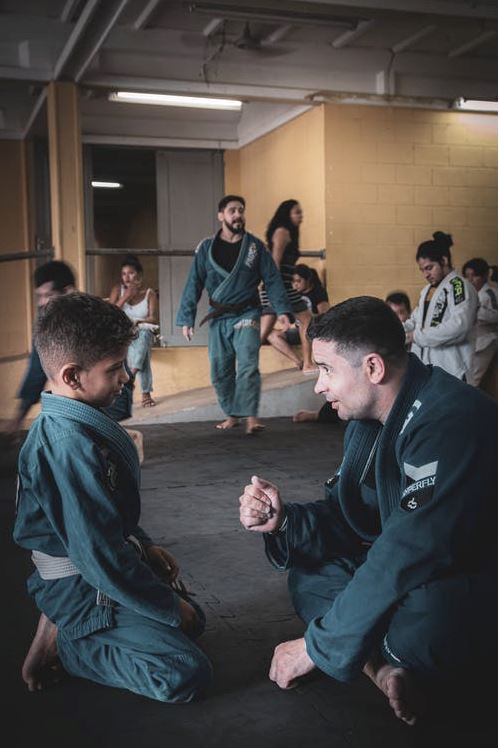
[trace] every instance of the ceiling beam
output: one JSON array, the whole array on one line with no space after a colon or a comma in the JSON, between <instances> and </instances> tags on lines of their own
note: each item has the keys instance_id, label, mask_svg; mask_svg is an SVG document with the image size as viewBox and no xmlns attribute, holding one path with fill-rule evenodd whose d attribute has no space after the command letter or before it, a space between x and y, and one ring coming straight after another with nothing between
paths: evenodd
<instances>
[{"instance_id":1,"label":"ceiling beam","mask_svg":"<svg viewBox=\"0 0 499 750\"><path fill-rule=\"evenodd\" d=\"M89 23L92 16L101 0L88 0L63 48L57 60L53 70L53 79L56 80L59 76L74 50Z\"/></svg>"},{"instance_id":2,"label":"ceiling beam","mask_svg":"<svg viewBox=\"0 0 499 750\"><path fill-rule=\"evenodd\" d=\"M132 25L132 27L135 31L144 29L147 25L151 17L163 0L149 0L144 8L138 16Z\"/></svg>"},{"instance_id":3,"label":"ceiling beam","mask_svg":"<svg viewBox=\"0 0 499 750\"><path fill-rule=\"evenodd\" d=\"M497 30L490 30L481 34L473 39L462 45L452 50L448 54L448 58L455 58L460 56L482 45L486 41L491 38L497 35Z\"/></svg>"},{"instance_id":4,"label":"ceiling beam","mask_svg":"<svg viewBox=\"0 0 499 750\"><path fill-rule=\"evenodd\" d=\"M363 35L368 29L372 27L375 23L373 19L359 21L355 29L342 33L331 42L331 46L336 49L340 49L346 46Z\"/></svg>"},{"instance_id":5,"label":"ceiling beam","mask_svg":"<svg viewBox=\"0 0 499 750\"><path fill-rule=\"evenodd\" d=\"M498 16L497 3L469 2L465 3L451 0L319 0L321 7L332 6L337 11L353 10L357 13L365 15L371 11L408 13L420 15L434 15L444 17L486 19L496 20ZM317 8L318 0L300 0L305 4L312 3Z\"/></svg>"},{"instance_id":6,"label":"ceiling beam","mask_svg":"<svg viewBox=\"0 0 499 750\"><path fill-rule=\"evenodd\" d=\"M76 8L79 3L79 0L66 0L66 1L60 15L60 20L63 24L71 21L74 12Z\"/></svg>"},{"instance_id":7,"label":"ceiling beam","mask_svg":"<svg viewBox=\"0 0 499 750\"><path fill-rule=\"evenodd\" d=\"M224 22L224 19L220 18L213 18L204 28L202 31L203 36L208 37L217 32Z\"/></svg>"},{"instance_id":8,"label":"ceiling beam","mask_svg":"<svg viewBox=\"0 0 499 750\"><path fill-rule=\"evenodd\" d=\"M97 21L90 30L83 41L83 48L78 61L75 67L74 81L78 83L81 79L97 53L113 29L117 21L124 9L130 0L106 0L106 3L102 5L102 12Z\"/></svg>"},{"instance_id":9,"label":"ceiling beam","mask_svg":"<svg viewBox=\"0 0 499 750\"><path fill-rule=\"evenodd\" d=\"M248 21L255 21L272 24L277 23L313 26L337 26L350 29L354 29L359 19L357 12L353 17L335 15L327 11L321 12L316 11L310 12L292 9L288 10L282 5L275 7L260 7L237 5L227 5L222 2L214 2L202 0L189 3L189 10L193 13L208 15L229 19Z\"/></svg>"},{"instance_id":10,"label":"ceiling beam","mask_svg":"<svg viewBox=\"0 0 499 750\"><path fill-rule=\"evenodd\" d=\"M262 45L270 45L278 42L284 39L292 29L294 27L291 25L281 25L261 40Z\"/></svg>"},{"instance_id":11,"label":"ceiling beam","mask_svg":"<svg viewBox=\"0 0 499 750\"><path fill-rule=\"evenodd\" d=\"M432 33L437 30L437 25L432 24L424 27L417 32L395 44L391 47L392 51L397 54L407 49L413 45L418 41Z\"/></svg>"}]
</instances>

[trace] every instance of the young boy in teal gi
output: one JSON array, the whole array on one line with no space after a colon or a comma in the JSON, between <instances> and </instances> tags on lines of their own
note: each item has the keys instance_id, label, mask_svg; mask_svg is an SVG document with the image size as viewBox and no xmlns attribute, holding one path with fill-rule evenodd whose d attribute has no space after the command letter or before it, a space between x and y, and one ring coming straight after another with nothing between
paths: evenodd
<instances>
[{"instance_id":1,"label":"young boy in teal gi","mask_svg":"<svg viewBox=\"0 0 499 750\"><path fill-rule=\"evenodd\" d=\"M38 319L35 343L52 390L42 394L42 411L31 428L20 454L15 542L31 551L36 570L28 580L28 589L41 612L38 629L23 666L23 677L30 690L42 689L47 675L59 660L68 673L166 702L190 701L211 681L211 664L191 638L203 632L204 613L171 589L179 570L174 558L165 550L155 544L138 524L140 512L140 471L137 450L124 429L103 412L129 380L124 367L127 348L134 335L133 324L123 311L96 297L77 293L51 300Z\"/></svg>"}]
</instances>

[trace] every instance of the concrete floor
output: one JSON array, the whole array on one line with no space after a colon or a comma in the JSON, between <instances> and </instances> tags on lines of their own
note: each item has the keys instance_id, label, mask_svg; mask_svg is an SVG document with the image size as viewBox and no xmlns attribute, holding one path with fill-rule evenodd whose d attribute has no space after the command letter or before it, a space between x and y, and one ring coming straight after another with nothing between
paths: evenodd
<instances>
[{"instance_id":1,"label":"concrete floor","mask_svg":"<svg viewBox=\"0 0 499 750\"><path fill-rule=\"evenodd\" d=\"M5 746L26 747L486 747L496 746L494 715L487 728L482 719L457 708L412 730L394 718L383 697L364 677L349 685L338 683L318 672L293 691L282 691L266 678L274 645L301 635L304 628L291 609L287 596L285 575L273 570L265 559L260 535L244 531L238 521L238 496L254 472L280 485L285 499L299 502L322 498L322 484L339 463L342 451L342 425L294 424L287 418L268 419L265 433L246 438L241 428L225 433L216 432L211 423L139 426L143 432L146 458L142 474L143 525L156 540L169 548L180 563L183 578L207 613L209 627L199 643L215 665L215 682L204 699L189 705L165 705L73 678L45 692L28 694L20 678L20 667L38 616L23 587L31 566L27 552L17 549L11 541L15 490L15 454L4 451L0 481L0 495L3 598L2 616L3 671L2 732Z\"/></svg>"}]
</instances>

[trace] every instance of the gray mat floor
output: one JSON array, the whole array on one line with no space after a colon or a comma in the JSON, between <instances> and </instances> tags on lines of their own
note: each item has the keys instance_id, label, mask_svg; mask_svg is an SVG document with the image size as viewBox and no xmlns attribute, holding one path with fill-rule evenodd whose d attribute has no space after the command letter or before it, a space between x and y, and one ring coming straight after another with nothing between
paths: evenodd
<instances>
[{"instance_id":1,"label":"gray mat floor","mask_svg":"<svg viewBox=\"0 0 499 750\"><path fill-rule=\"evenodd\" d=\"M282 691L268 680L267 672L276 643L301 636L304 628L293 612L287 596L286 576L272 569L264 557L261 536L243 530L238 521L238 496L254 472L280 485L286 500L302 502L323 497L323 481L331 475L341 459L343 430L342 425L294 424L288 418L268 421L266 431L257 436L245 437L242 428L223 433L214 430L212 423L142 426L146 458L142 471L143 526L156 540L171 549L181 566L183 578L207 613L208 627L200 642L215 667L215 682L204 698L190 705L163 705L128 693L73 679L42 693L27 694L20 677L20 666L37 621L37 612L25 592L24 581L31 567L28 555L11 543L15 488L14 455L4 454L0 481L3 599L2 633L4 689L2 731L4 747L460 747L495 746L495 720L488 728L478 719L455 712L411 730L395 719L381 694L364 678L346 686L317 673L293 691Z\"/></svg>"}]
</instances>

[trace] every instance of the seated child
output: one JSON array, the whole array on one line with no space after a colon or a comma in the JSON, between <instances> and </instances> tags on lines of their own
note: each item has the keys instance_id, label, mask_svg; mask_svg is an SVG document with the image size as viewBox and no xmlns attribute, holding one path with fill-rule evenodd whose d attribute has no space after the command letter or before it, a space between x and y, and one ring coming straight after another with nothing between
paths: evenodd
<instances>
[{"instance_id":1,"label":"seated child","mask_svg":"<svg viewBox=\"0 0 499 750\"><path fill-rule=\"evenodd\" d=\"M30 550L36 569L28 581L28 589L42 612L37 631L23 666L23 677L30 690L41 689L59 661L69 674L130 691L165 702L191 701L211 680L211 664L192 639L203 630L204 616L200 609L173 590L179 567L171 555L153 542L138 525L140 512L140 472L137 450L124 429L103 412L129 380L124 367L128 345L134 336L133 323L122 310L96 297L77 293L54 298L44 309L37 323L35 343L52 390L42 394L42 411L31 428L19 456L19 481L14 539L21 546Z\"/></svg>"}]
</instances>

